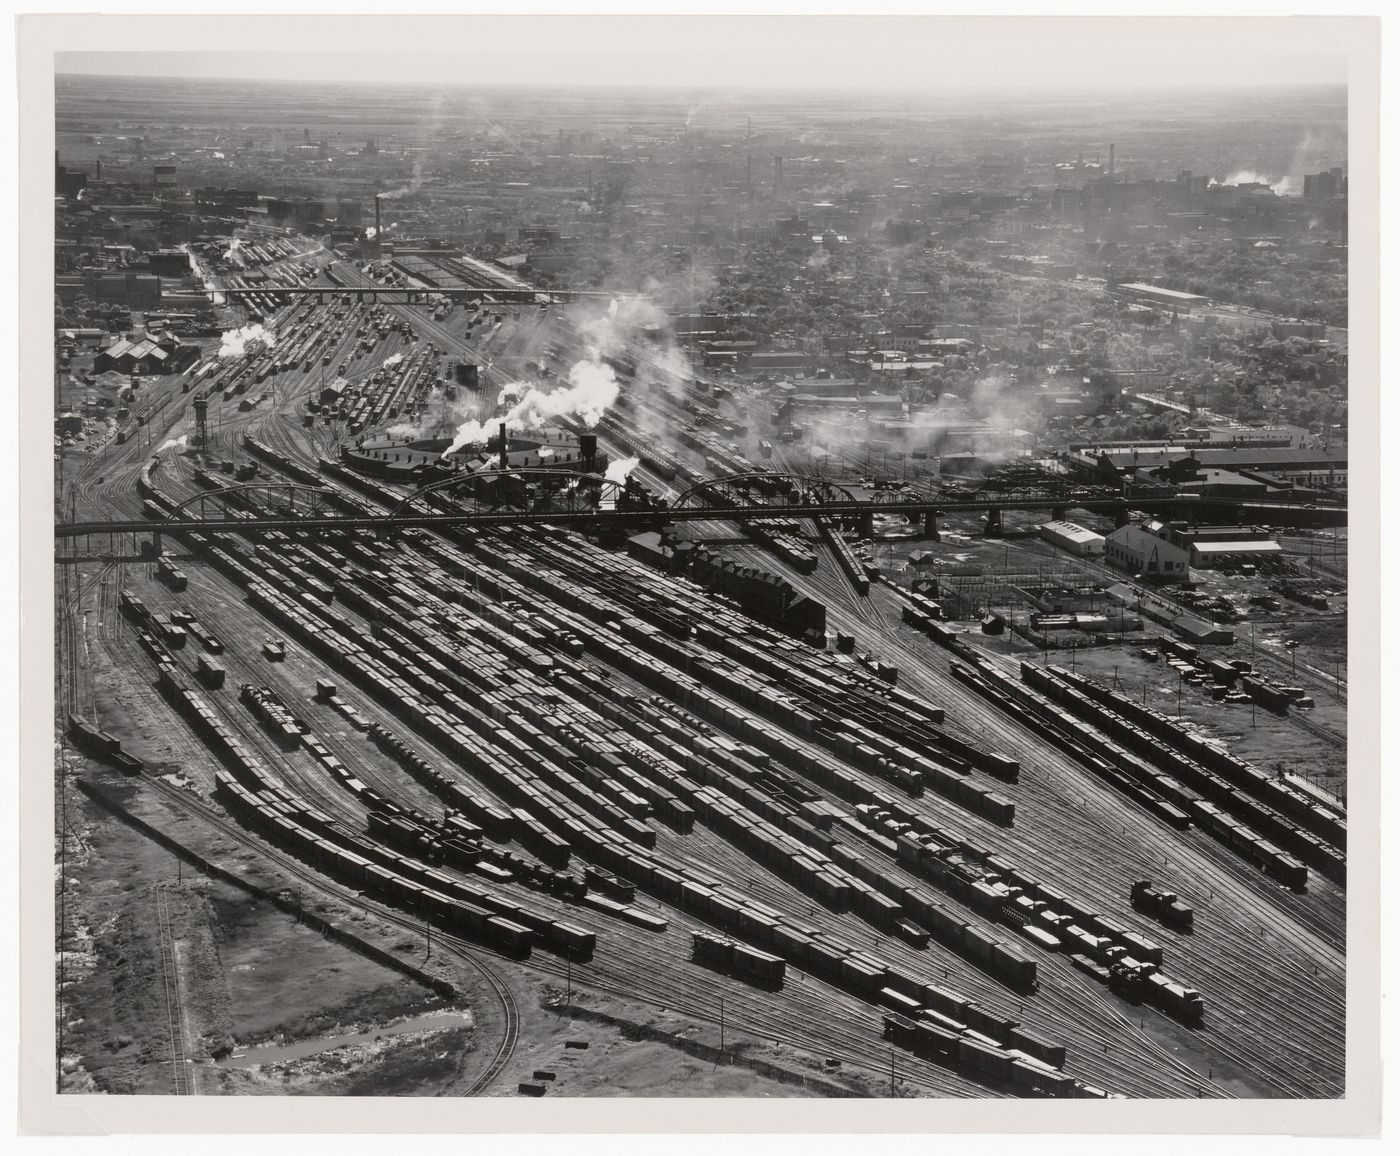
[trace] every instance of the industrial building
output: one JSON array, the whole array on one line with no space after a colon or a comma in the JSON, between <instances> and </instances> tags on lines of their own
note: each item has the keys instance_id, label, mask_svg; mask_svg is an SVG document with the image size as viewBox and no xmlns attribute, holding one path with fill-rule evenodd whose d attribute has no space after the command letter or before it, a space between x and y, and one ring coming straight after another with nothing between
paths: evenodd
<instances>
[{"instance_id":1,"label":"industrial building","mask_svg":"<svg viewBox=\"0 0 1400 1156\"><path fill-rule=\"evenodd\" d=\"M1188 550L1152 533L1140 525L1128 525L1115 530L1106 537L1104 555L1109 564L1135 575L1141 575L1144 579L1171 582L1183 582L1188 579L1190 556Z\"/></svg>"},{"instance_id":2,"label":"industrial building","mask_svg":"<svg viewBox=\"0 0 1400 1156\"><path fill-rule=\"evenodd\" d=\"M1103 536L1073 522L1060 520L1042 524L1039 528L1040 537L1045 541L1078 557L1099 556L1105 554L1105 540Z\"/></svg>"},{"instance_id":3,"label":"industrial building","mask_svg":"<svg viewBox=\"0 0 1400 1156\"><path fill-rule=\"evenodd\" d=\"M1202 569L1219 568L1276 559L1282 556L1282 546L1267 532L1256 527L1234 526L1201 527L1192 528L1154 522L1150 528L1164 539L1188 551L1191 566Z\"/></svg>"},{"instance_id":4,"label":"industrial building","mask_svg":"<svg viewBox=\"0 0 1400 1156\"><path fill-rule=\"evenodd\" d=\"M142 309L154 308L161 303L162 287L160 276L144 273L127 272L123 273L101 274L95 277L86 286L95 301L123 304L131 308Z\"/></svg>"},{"instance_id":5,"label":"industrial building","mask_svg":"<svg viewBox=\"0 0 1400 1156\"><path fill-rule=\"evenodd\" d=\"M117 341L95 356L93 369L95 373L112 372L148 376L181 372L199 358L198 346L184 344L172 334L164 333L157 337L142 333L134 333Z\"/></svg>"},{"instance_id":6,"label":"industrial building","mask_svg":"<svg viewBox=\"0 0 1400 1156\"><path fill-rule=\"evenodd\" d=\"M1113 287L1113 291L1118 295L1147 304L1163 308L1185 310L1206 304L1209 299L1201 295L1177 291L1143 283L1123 283Z\"/></svg>"}]
</instances>

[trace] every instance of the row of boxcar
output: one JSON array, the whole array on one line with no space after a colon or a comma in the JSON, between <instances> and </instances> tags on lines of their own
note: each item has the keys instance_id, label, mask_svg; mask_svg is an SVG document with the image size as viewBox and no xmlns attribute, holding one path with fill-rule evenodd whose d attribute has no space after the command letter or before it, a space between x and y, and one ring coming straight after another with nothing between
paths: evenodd
<instances>
[{"instance_id":1,"label":"row of boxcar","mask_svg":"<svg viewBox=\"0 0 1400 1156\"><path fill-rule=\"evenodd\" d=\"M695 961L755 985L776 990L784 985L786 962L781 957L753 948L726 938L705 933L694 933L693 939L692 957Z\"/></svg>"},{"instance_id":2,"label":"row of boxcar","mask_svg":"<svg viewBox=\"0 0 1400 1156\"><path fill-rule=\"evenodd\" d=\"M484 740L473 737L446 719L474 720L477 732L501 739L507 738L460 695L420 675L419 668L394 649L381 648L328 607L317 607L318 616L331 619L338 637L332 642L283 597L269 588L253 589L254 605L261 605L303 634L311 648L329 661L353 672L357 680L371 695L427 733L433 741L480 774L493 778L520 802L536 792L536 775L528 772L516 753L486 754L481 745ZM562 868L568 861L568 845L531 815L525 822L517 813L517 835L549 864ZM655 833L637 826L631 818L621 814L617 821L631 831L639 831L642 841L654 843ZM430 706L414 689L436 689L437 704ZM389 675L369 665L370 656L394 669ZM356 639L360 645L347 646L349 639Z\"/></svg>"},{"instance_id":3,"label":"row of boxcar","mask_svg":"<svg viewBox=\"0 0 1400 1156\"><path fill-rule=\"evenodd\" d=\"M598 829L590 830L581 842L587 844L589 840L606 845L606 850L600 847L589 848L589 857L608 857L613 870L620 875L632 875L635 883L638 872L650 876L641 886L646 886L672 901L680 901L679 878L656 866L647 864L647 858L630 848L619 847L611 833ZM854 975L860 975L860 961L855 961L854 972L852 964L840 964L833 960L826 969L830 973L843 966L849 980ZM714 912L724 910L725 901L715 896L708 912L711 918L725 919ZM812 943L807 954L820 965L820 958L825 954L817 943ZM759 926L766 926L768 936L781 935L771 918L766 924L759 920ZM878 989L872 989L861 979L854 982L869 995L874 995ZM729 922L742 918L734 904L727 904L733 913ZM675 879L675 889L668 889L667 879ZM878 972L868 978L886 978ZM756 931L751 924L748 929L751 936ZM791 933L787 935L791 945Z\"/></svg>"},{"instance_id":4,"label":"row of boxcar","mask_svg":"<svg viewBox=\"0 0 1400 1156\"><path fill-rule=\"evenodd\" d=\"M863 563L857 558L840 531L833 527L829 519L819 518L816 521L822 537L831 548L836 557L840 568L857 593L863 596L868 595L870 586L870 578Z\"/></svg>"},{"instance_id":5,"label":"row of boxcar","mask_svg":"<svg viewBox=\"0 0 1400 1156\"><path fill-rule=\"evenodd\" d=\"M450 810L441 821L429 821L416 812L406 811L357 778L313 733L304 738L306 749L362 803L368 811L367 831L422 862L477 873L495 882L507 882L513 879L533 888L576 901L582 899L587 885L577 876L542 865L505 851L487 847L481 842L487 830ZM508 839L517 822L511 814L491 805L486 813L493 835ZM393 750L385 736L406 753L407 747L377 724L370 724L371 735L383 749ZM444 792L444 797L461 802L452 792ZM427 762L413 755L413 760L427 768ZM335 694L321 700L334 704Z\"/></svg>"},{"instance_id":6,"label":"row of boxcar","mask_svg":"<svg viewBox=\"0 0 1400 1156\"><path fill-rule=\"evenodd\" d=\"M1264 801L1227 781L1224 777L1180 751L1167 746L1105 704L1100 704L1080 689L1085 680L1069 679L1070 672L1054 668L1044 670L1023 665L1023 676L1039 690L1096 725L1128 748L1137 750L1172 772L1190 791L1201 792L1186 805L1194 818L1196 802L1203 796L1255 829L1262 847L1249 849L1246 856L1293 887L1306 887L1306 864L1340 881L1345 877L1344 855ZM1239 849L1233 836L1225 841ZM1259 785L1258 795L1268 793Z\"/></svg>"},{"instance_id":7,"label":"row of boxcar","mask_svg":"<svg viewBox=\"0 0 1400 1156\"><path fill-rule=\"evenodd\" d=\"M734 664L689 650L640 619L622 618L618 624L620 639L585 623L577 629L588 644L628 672L673 700L688 700L693 711L718 722L732 722L758 736L766 733L748 720L738 718L730 706L706 692L706 685L780 722L782 726L821 741L857 765L913 793L920 793L924 784L982 816L1009 827L1014 821L1015 803L913 751L870 734L856 735L849 729L831 732L804 702L794 700L790 694L776 695L772 686ZM775 746L790 751L791 744L779 736ZM871 745L880 740L884 750ZM856 722L845 726L860 729ZM664 667L652 660L661 659Z\"/></svg>"},{"instance_id":8,"label":"row of boxcar","mask_svg":"<svg viewBox=\"0 0 1400 1156\"><path fill-rule=\"evenodd\" d=\"M818 556L786 523L750 521L744 524L743 530L747 537L763 546L799 573L808 574L814 573L818 566ZM824 607L822 607L821 620L823 624L825 620Z\"/></svg>"},{"instance_id":9,"label":"row of boxcar","mask_svg":"<svg viewBox=\"0 0 1400 1156\"><path fill-rule=\"evenodd\" d=\"M1146 974L1157 969L1163 961L1163 948L1139 933L1040 882L1001 859L962 845L940 844L931 835L918 838L908 832L909 824L898 824L907 830L895 835L894 846L900 861L979 913L1019 929L1028 939L1049 950L1083 951L1107 964L1120 963L1130 970ZM947 912L921 910L916 897L906 894L906 907L941 938L949 933ZM866 822L879 823L876 815L864 814Z\"/></svg>"},{"instance_id":10,"label":"row of boxcar","mask_svg":"<svg viewBox=\"0 0 1400 1156\"><path fill-rule=\"evenodd\" d=\"M266 686L260 687L245 683L240 686L239 699L269 732L284 750L292 751L301 746L303 733L308 729L302 721L292 714L276 693Z\"/></svg>"},{"instance_id":11,"label":"row of boxcar","mask_svg":"<svg viewBox=\"0 0 1400 1156\"><path fill-rule=\"evenodd\" d=\"M302 466L259 440L250 434L245 434L242 444L248 451L297 481L314 486L319 486L322 480L318 472Z\"/></svg>"},{"instance_id":12,"label":"row of boxcar","mask_svg":"<svg viewBox=\"0 0 1400 1156\"><path fill-rule=\"evenodd\" d=\"M188 587L188 578L184 571L167 558L162 557L157 563L157 573L160 579L172 590L176 592L183 592Z\"/></svg>"},{"instance_id":13,"label":"row of boxcar","mask_svg":"<svg viewBox=\"0 0 1400 1156\"><path fill-rule=\"evenodd\" d=\"M351 882L372 888L376 877L397 876L385 884L398 899L417 899L408 909L441 918L444 929L465 934L478 930L456 906L478 904L492 912L489 918L525 928L525 938L508 935L488 941L505 948L528 948L532 939L550 949L581 956L592 955L594 934L535 913L508 900L433 871L429 866L345 830L295 797L267 773L260 762L195 691L166 689L178 707L230 768L216 773L218 791L241 817L270 828L289 849ZM437 896L446 896L453 907L436 907ZM271 793L272 799L260 800L262 793Z\"/></svg>"},{"instance_id":14,"label":"row of boxcar","mask_svg":"<svg viewBox=\"0 0 1400 1156\"><path fill-rule=\"evenodd\" d=\"M110 763L129 775L139 773L144 767L144 761L123 750L120 740L90 723L79 715L70 713L68 717L68 735L83 753Z\"/></svg>"},{"instance_id":15,"label":"row of boxcar","mask_svg":"<svg viewBox=\"0 0 1400 1156\"><path fill-rule=\"evenodd\" d=\"M967 663L950 662L950 674L1075 758L1107 784L1136 801L1174 827L1185 829L1190 823L1186 806L1193 796L1101 736L1015 681L978 655Z\"/></svg>"},{"instance_id":16,"label":"row of boxcar","mask_svg":"<svg viewBox=\"0 0 1400 1156\"><path fill-rule=\"evenodd\" d=\"M411 867L412 860L394 858L392 853L375 853L375 845L363 840L353 844L358 850L323 837L302 821L309 817L284 799L245 786L226 771L217 773L216 795L233 816L325 873L349 883L403 911L426 918L441 929L486 944L510 955L527 956L536 939L530 928L460 894L461 889L453 885L452 892L429 885L397 868Z\"/></svg>"},{"instance_id":17,"label":"row of boxcar","mask_svg":"<svg viewBox=\"0 0 1400 1156\"><path fill-rule=\"evenodd\" d=\"M1071 672L1057 671L1059 676L1089 697L1124 717L1173 750L1180 751L1192 760L1285 814L1333 847L1344 849L1346 845L1346 820L1340 809L1326 807L1294 784L1261 771L1154 710Z\"/></svg>"},{"instance_id":18,"label":"row of boxcar","mask_svg":"<svg viewBox=\"0 0 1400 1156\"><path fill-rule=\"evenodd\" d=\"M1144 879L1133 882L1130 896L1133 906L1147 913L1164 924L1179 931L1188 932L1194 930L1194 912L1192 908L1182 903L1176 894L1155 887L1151 880Z\"/></svg>"},{"instance_id":19,"label":"row of boxcar","mask_svg":"<svg viewBox=\"0 0 1400 1156\"><path fill-rule=\"evenodd\" d=\"M894 1044L919 1056L960 1071L983 1083L1010 1087L1024 1095L1041 1098L1109 1098L1105 1091L1077 1080L1020 1048L1003 1048L976 1038L975 1033L953 1031L931 1017L903 1014L896 1011L883 1016L884 1037Z\"/></svg>"},{"instance_id":20,"label":"row of boxcar","mask_svg":"<svg viewBox=\"0 0 1400 1156\"><path fill-rule=\"evenodd\" d=\"M753 901L734 896L722 884L681 868L660 866L647 855L625 865L644 890L750 942L813 975L877 1004L887 1002L886 991L902 992L907 998L935 1003L1003 1046L1011 1039L1036 1050L1052 1062L1064 1063L1064 1047L1043 1040L1013 1018L1002 1015L954 992L928 984L866 952L845 947L824 931L797 926L792 920Z\"/></svg>"}]
</instances>

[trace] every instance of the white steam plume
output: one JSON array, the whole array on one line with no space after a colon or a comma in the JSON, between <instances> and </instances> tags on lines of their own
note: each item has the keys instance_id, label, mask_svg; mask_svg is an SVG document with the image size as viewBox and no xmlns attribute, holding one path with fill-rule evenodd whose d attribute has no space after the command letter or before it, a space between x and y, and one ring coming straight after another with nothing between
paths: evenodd
<instances>
[{"instance_id":1,"label":"white steam plume","mask_svg":"<svg viewBox=\"0 0 1400 1156\"><path fill-rule=\"evenodd\" d=\"M640 463L640 457L634 457L613 461L609 465L605 473L605 479L622 484L626 482L628 476Z\"/></svg>"},{"instance_id":2,"label":"white steam plume","mask_svg":"<svg viewBox=\"0 0 1400 1156\"><path fill-rule=\"evenodd\" d=\"M170 439L161 444L156 453L162 453L169 449L176 448L182 449L186 447L188 443L188 435L183 435L177 439Z\"/></svg>"},{"instance_id":3,"label":"white steam plume","mask_svg":"<svg viewBox=\"0 0 1400 1156\"><path fill-rule=\"evenodd\" d=\"M417 192L422 188L422 163L421 159L415 161L409 183L397 189L378 194L378 199L382 201L387 200L397 200Z\"/></svg>"},{"instance_id":4,"label":"white steam plume","mask_svg":"<svg viewBox=\"0 0 1400 1156\"><path fill-rule=\"evenodd\" d=\"M510 383L501 395L519 398L508 412L493 420L490 426L474 420L468 421L459 427L453 441L441 456L447 457L465 446L484 443L491 435L491 429L500 422L505 422L508 428L538 429L561 417L577 417L587 426L594 426L617 398L620 389L615 375L608 365L582 359L569 370L567 388L546 391L528 383Z\"/></svg>"},{"instance_id":5,"label":"white steam plume","mask_svg":"<svg viewBox=\"0 0 1400 1156\"><path fill-rule=\"evenodd\" d=\"M259 343L267 347L273 347L276 343L276 334L259 323L247 325L239 329L223 332L221 339L221 346L218 354L219 358L234 358L243 356L248 350L249 345Z\"/></svg>"},{"instance_id":6,"label":"white steam plume","mask_svg":"<svg viewBox=\"0 0 1400 1156\"><path fill-rule=\"evenodd\" d=\"M398 364L403 361L403 355L399 352L386 358L382 363L382 367L391 367Z\"/></svg>"}]
</instances>

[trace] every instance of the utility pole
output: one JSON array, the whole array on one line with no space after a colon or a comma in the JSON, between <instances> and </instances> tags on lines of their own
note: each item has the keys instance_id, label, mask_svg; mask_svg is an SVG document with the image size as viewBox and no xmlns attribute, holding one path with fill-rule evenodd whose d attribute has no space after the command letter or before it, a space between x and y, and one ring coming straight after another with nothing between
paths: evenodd
<instances>
[{"instance_id":1,"label":"utility pole","mask_svg":"<svg viewBox=\"0 0 1400 1156\"><path fill-rule=\"evenodd\" d=\"M725 1008L723 995L719 997L720 1019L720 1053L722 1058L725 1050Z\"/></svg>"}]
</instances>

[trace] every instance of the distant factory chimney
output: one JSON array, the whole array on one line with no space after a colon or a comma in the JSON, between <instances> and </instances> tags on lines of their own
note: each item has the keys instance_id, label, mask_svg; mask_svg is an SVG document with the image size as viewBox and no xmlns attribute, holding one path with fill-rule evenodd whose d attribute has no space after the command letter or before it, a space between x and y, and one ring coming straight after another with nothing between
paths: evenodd
<instances>
[{"instance_id":1,"label":"distant factory chimney","mask_svg":"<svg viewBox=\"0 0 1400 1156\"><path fill-rule=\"evenodd\" d=\"M375 239L379 241L381 234L381 207L379 194L374 197L375 219Z\"/></svg>"},{"instance_id":2,"label":"distant factory chimney","mask_svg":"<svg viewBox=\"0 0 1400 1156\"><path fill-rule=\"evenodd\" d=\"M508 449L507 426L505 422L500 422L500 469L505 470L509 468L508 457Z\"/></svg>"},{"instance_id":3,"label":"distant factory chimney","mask_svg":"<svg viewBox=\"0 0 1400 1156\"><path fill-rule=\"evenodd\" d=\"M100 158L96 162L96 178L99 182L102 178L102 162Z\"/></svg>"}]
</instances>

